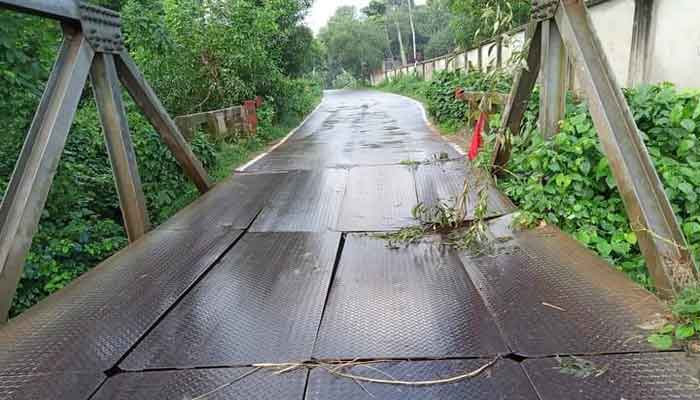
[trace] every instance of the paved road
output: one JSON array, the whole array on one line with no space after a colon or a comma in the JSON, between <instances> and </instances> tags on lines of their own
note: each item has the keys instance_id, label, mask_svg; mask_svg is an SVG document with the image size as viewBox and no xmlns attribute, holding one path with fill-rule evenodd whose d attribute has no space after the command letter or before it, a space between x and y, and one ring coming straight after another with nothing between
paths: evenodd
<instances>
[{"instance_id":1,"label":"paved road","mask_svg":"<svg viewBox=\"0 0 700 400\"><path fill-rule=\"evenodd\" d=\"M416 102L397 96L368 91L328 91L321 106L295 134L267 155L223 183L156 230L0 330L0 399L190 399L215 390L208 399L543 399L698 399L697 363L678 350L660 353L649 347L639 326L665 311L655 298L554 227L514 233L509 224L513 206L490 185L480 180L489 192L489 233L492 240L487 249L459 252L441 245L436 237L395 250L372 234L414 224L410 211L417 204L448 200L459 192L465 179L476 182L476 175L452 147L430 131ZM373 361L370 365L345 366L340 372L380 379L414 381L444 379L481 369L480 375L452 383L418 386L364 382L334 375L314 360ZM283 364L305 362L305 366L280 375L254 368L259 363ZM567 373L578 367L593 376L583 378ZM581 355L589 364L574 361L566 355ZM409 161L432 161L418 165L405 165Z\"/></svg>"}]
</instances>

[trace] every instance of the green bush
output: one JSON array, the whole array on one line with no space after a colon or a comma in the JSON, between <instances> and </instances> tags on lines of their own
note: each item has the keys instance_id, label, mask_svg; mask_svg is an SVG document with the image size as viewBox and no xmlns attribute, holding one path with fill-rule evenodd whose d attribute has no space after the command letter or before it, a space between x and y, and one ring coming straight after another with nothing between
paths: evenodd
<instances>
[{"instance_id":1,"label":"green bush","mask_svg":"<svg viewBox=\"0 0 700 400\"><path fill-rule=\"evenodd\" d=\"M429 114L438 125L446 132L452 132L464 126L468 118L470 110L466 102L456 100L455 95L457 89L461 88L467 91L483 91L508 93L511 79L504 75L487 76L486 74L475 71L466 74L461 71L440 71L435 73L430 81L423 80L415 74L404 75L384 82L379 88L385 90L416 98L424 102Z\"/></svg>"},{"instance_id":2,"label":"green bush","mask_svg":"<svg viewBox=\"0 0 700 400\"><path fill-rule=\"evenodd\" d=\"M561 124L561 132L550 141L544 141L536 129L525 130L513 139L513 155L507 167L510 173L497 183L518 205L523 212L523 220L531 222L543 220L556 225L575 236L578 240L617 266L642 285L651 288L651 281L638 245L635 232L639 224L628 219L607 160L603 155L592 120L584 104L569 104L565 120ZM700 193L700 147L698 143L700 120L700 93L679 92L670 84L643 87L626 91L627 100L680 223L696 258L700 244L700 216L697 198ZM536 115L531 108L527 116L528 126L533 127Z\"/></svg>"}]
</instances>

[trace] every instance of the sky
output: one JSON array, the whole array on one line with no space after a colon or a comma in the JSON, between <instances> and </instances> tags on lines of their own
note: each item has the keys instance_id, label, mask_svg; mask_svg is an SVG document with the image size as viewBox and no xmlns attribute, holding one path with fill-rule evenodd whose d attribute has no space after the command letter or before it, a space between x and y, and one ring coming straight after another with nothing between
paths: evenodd
<instances>
[{"instance_id":1,"label":"sky","mask_svg":"<svg viewBox=\"0 0 700 400\"><path fill-rule=\"evenodd\" d=\"M316 34L320 30L333 15L337 7L347 5L354 6L360 9L368 5L371 0L314 0L314 3L310 12L306 19L307 24ZM426 0L416 0L415 4L425 4Z\"/></svg>"}]
</instances>

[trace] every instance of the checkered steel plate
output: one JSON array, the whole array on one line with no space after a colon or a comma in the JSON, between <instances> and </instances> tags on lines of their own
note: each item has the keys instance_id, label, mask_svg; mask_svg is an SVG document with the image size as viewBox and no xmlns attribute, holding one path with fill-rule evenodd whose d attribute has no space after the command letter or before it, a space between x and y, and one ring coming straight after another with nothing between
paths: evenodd
<instances>
[{"instance_id":1,"label":"checkered steel plate","mask_svg":"<svg viewBox=\"0 0 700 400\"><path fill-rule=\"evenodd\" d=\"M264 362L282 362L310 358L319 324L340 239L340 233L247 233L207 275L166 317L139 345L119 367L128 370L136 370L171 367L175 368L213 366L240 366Z\"/></svg>"},{"instance_id":2,"label":"checkered steel plate","mask_svg":"<svg viewBox=\"0 0 700 400\"><path fill-rule=\"evenodd\" d=\"M210 229L205 235L200 232L156 230L104 262L71 284L13 320L0 330L0 376L41 372L102 371L110 369L217 259L236 239L242 231Z\"/></svg>"},{"instance_id":3,"label":"checkered steel plate","mask_svg":"<svg viewBox=\"0 0 700 400\"><path fill-rule=\"evenodd\" d=\"M584 357L578 361L576 365L587 365L586 369L591 375L585 379L571 374L572 358L562 358L560 362L553 358L537 360L526 360L523 364L526 374L530 377L541 400L619 400L623 399L634 400L700 400L700 388L698 382L700 378L700 364L698 358L688 356L684 353L645 353L641 354L625 354L602 356Z\"/></svg>"},{"instance_id":4,"label":"checkered steel plate","mask_svg":"<svg viewBox=\"0 0 700 400\"><path fill-rule=\"evenodd\" d=\"M11 375L0 375L0 400L63 400L67 399L76 400L89 398L106 378L104 374L97 372L91 373L34 373Z\"/></svg>"},{"instance_id":5,"label":"checkered steel plate","mask_svg":"<svg viewBox=\"0 0 700 400\"><path fill-rule=\"evenodd\" d=\"M335 230L341 204L345 191L348 171L344 169L332 169L328 168L315 171L297 171L289 173L287 177L258 217L251 228L251 232L272 231L278 232L285 231L313 231L317 232Z\"/></svg>"},{"instance_id":6,"label":"checkered steel plate","mask_svg":"<svg viewBox=\"0 0 700 400\"><path fill-rule=\"evenodd\" d=\"M539 400L518 363L508 360L499 360L497 363L476 377L462 380L455 383L424 386L407 386L367 383L362 382L362 387L352 380L336 377L323 370L313 370L310 375L306 399L311 400L329 400L333 399L354 400L369 400L373 399L396 400L454 399L485 400ZM359 366L350 368L344 371L351 374L380 379L412 381L438 380L460 375L476 370L491 361L483 359L466 360L420 361L405 361L389 362L369 365L371 368Z\"/></svg>"},{"instance_id":7,"label":"checkered steel plate","mask_svg":"<svg viewBox=\"0 0 700 400\"><path fill-rule=\"evenodd\" d=\"M341 258L329 296L314 354L318 358L341 358L346 359L384 357L400 358L431 357L455 357L491 355L507 351L496 326L456 255L436 242L426 241L400 249L388 249L386 241L362 234L352 234L347 237Z\"/></svg>"},{"instance_id":8,"label":"checkered steel plate","mask_svg":"<svg viewBox=\"0 0 700 400\"><path fill-rule=\"evenodd\" d=\"M539 356L561 354L598 354L602 353L648 351L653 350L646 340L648 333L638 327L656 319L666 311L655 296L639 287L595 254L558 229L550 226L520 233L509 239L502 235L492 253L480 256L461 253L462 261L496 320L513 352L529 356Z\"/></svg>"},{"instance_id":9,"label":"checkered steel plate","mask_svg":"<svg viewBox=\"0 0 700 400\"><path fill-rule=\"evenodd\" d=\"M363 167L352 168L349 174L346 192L342 205L338 225L338 229L342 231L381 231L397 229L417 223L410 213L417 203L414 181L411 169L407 166L397 165L391 166Z\"/></svg>"},{"instance_id":10,"label":"checkered steel plate","mask_svg":"<svg viewBox=\"0 0 700 400\"><path fill-rule=\"evenodd\" d=\"M418 166L415 173L418 201L429 207L442 202L451 206L455 205L455 200L462 194L465 183L469 186L466 219L475 219L475 210L479 203L480 193L483 189L486 193L486 201L487 211L485 217L491 217L500 216L512 212L515 208L511 201L496 188L489 175L472 169L463 160L454 160L456 161L435 162Z\"/></svg>"},{"instance_id":11,"label":"checkered steel plate","mask_svg":"<svg viewBox=\"0 0 700 400\"><path fill-rule=\"evenodd\" d=\"M212 190L202 196L162 225L160 229L167 229L174 230L179 229L192 230L198 227L208 229L215 227L227 229L247 229L258 214L286 177L286 173L261 173L259 174L236 174L219 184Z\"/></svg>"},{"instance_id":12,"label":"checkered steel plate","mask_svg":"<svg viewBox=\"0 0 700 400\"><path fill-rule=\"evenodd\" d=\"M251 372L252 368L225 368L221 369L206 369L175 371L128 373L120 374L109 379L92 400L174 400L191 399L209 392L213 392L205 398L211 400L251 399L258 400L302 400L304 396L304 390L307 373L301 370L279 375L275 375L268 371L257 371L239 380L238 379ZM228 382L233 384L224 387Z\"/></svg>"}]
</instances>

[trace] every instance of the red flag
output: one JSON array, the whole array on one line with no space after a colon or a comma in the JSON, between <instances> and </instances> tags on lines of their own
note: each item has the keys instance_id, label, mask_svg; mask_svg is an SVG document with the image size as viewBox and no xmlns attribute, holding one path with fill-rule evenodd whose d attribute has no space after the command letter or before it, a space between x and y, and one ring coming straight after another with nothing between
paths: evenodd
<instances>
[{"instance_id":1,"label":"red flag","mask_svg":"<svg viewBox=\"0 0 700 400\"><path fill-rule=\"evenodd\" d=\"M475 126L473 133L471 146L468 155L470 160L474 160L477 156L481 145L482 137L482 133L486 123L487 118L487 114L485 112L481 112L478 121Z\"/></svg>"}]
</instances>

